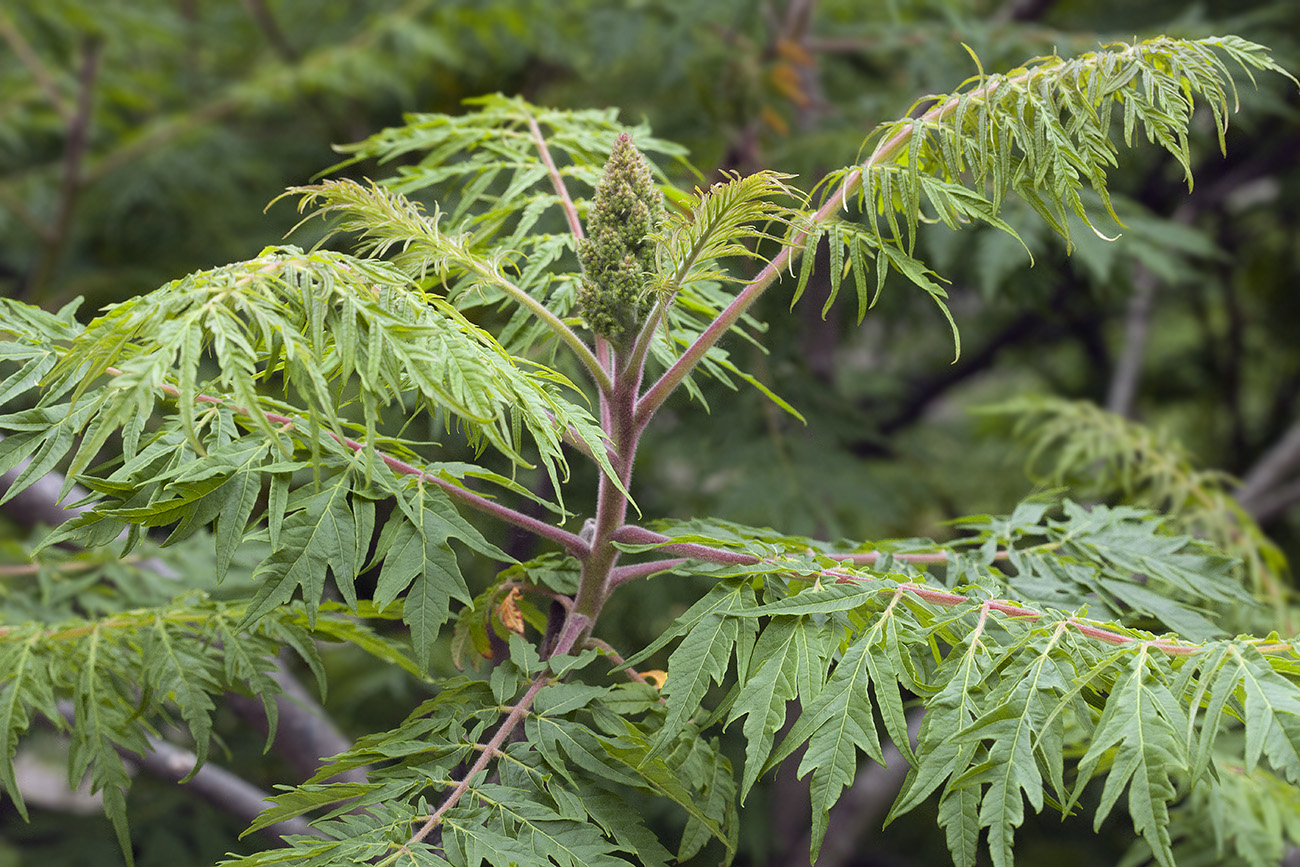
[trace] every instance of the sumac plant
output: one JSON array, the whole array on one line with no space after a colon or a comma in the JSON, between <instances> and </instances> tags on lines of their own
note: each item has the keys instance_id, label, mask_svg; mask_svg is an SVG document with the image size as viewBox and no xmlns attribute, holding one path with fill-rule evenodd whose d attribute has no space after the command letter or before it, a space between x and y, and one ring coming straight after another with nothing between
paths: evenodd
<instances>
[{"instance_id":1,"label":"sumac plant","mask_svg":"<svg viewBox=\"0 0 1300 867\"><path fill-rule=\"evenodd\" d=\"M1300 783L1300 643L1279 635L1227 637L1223 618L1262 604L1249 569L1170 517L1130 506L1031 498L1007 516L964 518L953 540L830 542L707 518L659 521L637 509L637 448L668 400L706 424L699 379L744 380L796 417L799 411L738 366L723 346L759 338L753 303L772 290L797 302L819 257L864 316L891 277L927 293L946 317L944 281L914 255L921 222L1015 230L998 213L1017 196L1061 235L1110 211L1106 173L1124 148L1146 138L1187 168L1194 109L1222 135L1235 103L1233 76L1280 69L1257 44L1230 37L1193 41L1159 38L977 76L875 131L856 161L803 193L778 171L730 177L693 192L673 186L660 164L683 152L607 111L553 111L500 95L474 100L465 116L418 115L353 147L348 163L398 167L376 183L332 178L285 194L329 231L314 248L272 247L245 261L190 274L80 323L71 308L54 313L3 300L0 470L20 469L8 497L57 472L81 495L70 519L32 547L33 581L6 584L0 642L0 784L23 811L12 758L37 718L67 733L71 778L89 773L130 859L126 763L187 732L196 782L206 771L215 708L241 693L276 713L286 647L321 678L320 642L346 642L426 681L427 695L396 728L366 733L297 785L281 787L251 829L298 829L236 864L583 865L733 859L745 796L777 769L810 781L812 858L823 848L829 813L866 759L883 763L888 738L910 768L890 817L931 802L956 864L1009 864L1026 809L1129 815L1140 860L1171 864L1188 827L1213 828L1223 852L1261 863L1296 837L1295 786ZM694 599L656 640L630 648L602 615L613 597L650 578ZM537 540L523 563L490 540L492 521Z\"/></svg>"}]
</instances>

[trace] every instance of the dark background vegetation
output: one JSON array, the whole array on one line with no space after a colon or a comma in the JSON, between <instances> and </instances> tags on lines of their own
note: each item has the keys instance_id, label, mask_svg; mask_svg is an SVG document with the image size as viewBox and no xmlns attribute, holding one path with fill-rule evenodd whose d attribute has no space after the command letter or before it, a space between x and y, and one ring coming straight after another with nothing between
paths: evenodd
<instances>
[{"instance_id":1,"label":"dark background vegetation","mask_svg":"<svg viewBox=\"0 0 1300 867\"><path fill-rule=\"evenodd\" d=\"M688 146L701 178L669 165L685 184L767 167L812 179L852 159L866 134L926 94L950 90L976 70L963 42L993 71L1054 51L1067 57L1116 39L1234 33L1270 46L1283 66L1300 70L1300 13L1293 0L1184 3L1180 0L881 0L668 0L322 3L317 0L20 0L0 6L0 292L52 308L83 295L82 316L191 271L250 256L280 239L299 217L286 201L262 210L285 186L306 182L341 159L328 145L359 140L413 111L461 112L463 98L498 90L554 107L619 107L623 117ZM817 295L790 311L788 291L771 291L763 302L768 356L736 343L737 360L805 413L805 427L751 392L705 386L712 414L679 398L643 448L637 500L647 515L710 515L824 537L944 536L951 517L1009 508L1035 484L1006 423L971 408L1015 395L1043 393L1086 399L1154 426L1199 464L1240 477L1239 501L1290 556L1300 553L1300 299L1300 99L1281 77L1244 87L1223 158L1208 123L1196 125L1191 195L1177 165L1151 147L1136 148L1111 180L1125 227L1097 225L1118 241L1106 244L1081 227L1073 255L1012 209L1033 256L1001 233L930 228L921 252L948 280L964 349L955 363L947 325L920 292L890 292L859 326L853 302L840 301L823 319ZM240 823L160 782L143 780L130 794L141 864L204 864L235 847ZM943 840L923 810L879 833L896 768L855 789L824 864L944 864ZM0 804L0 864L118 863L120 857L105 821L52 805L26 824ZM746 863L806 864L806 796L788 771L747 803L742 858ZM359 660L335 654L328 709L346 734L400 720L423 686L379 679ZM1020 864L1115 864L1129 831L1113 818L1096 839L1085 822L1039 817L1020 832ZM609 611L636 643L658 632L681 608L652 581ZM268 788L278 769L234 711L222 711L229 765ZM25 515L8 515L7 535L26 534Z\"/></svg>"}]
</instances>

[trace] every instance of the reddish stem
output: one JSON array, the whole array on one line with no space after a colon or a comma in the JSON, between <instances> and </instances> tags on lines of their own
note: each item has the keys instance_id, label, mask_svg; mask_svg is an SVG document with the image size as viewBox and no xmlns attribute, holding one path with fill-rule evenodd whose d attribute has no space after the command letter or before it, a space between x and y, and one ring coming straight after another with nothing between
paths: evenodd
<instances>
[{"instance_id":1,"label":"reddish stem","mask_svg":"<svg viewBox=\"0 0 1300 867\"><path fill-rule=\"evenodd\" d=\"M374 453L391 469L398 474L413 476L436 485L455 499L477 510L556 542L577 558L583 559L589 555L589 546L581 537L502 505L376 449ZM200 393L194 401L223 406L240 415L251 417L252 411L231 405L224 399ZM295 421L290 417L262 410L262 415L269 421L282 426L295 426ZM331 433L330 436L353 452L360 452L367 446L358 441ZM162 385L161 390L174 397L179 397L180 390L170 385ZM109 366L105 373L120 375L123 371Z\"/></svg>"}]
</instances>

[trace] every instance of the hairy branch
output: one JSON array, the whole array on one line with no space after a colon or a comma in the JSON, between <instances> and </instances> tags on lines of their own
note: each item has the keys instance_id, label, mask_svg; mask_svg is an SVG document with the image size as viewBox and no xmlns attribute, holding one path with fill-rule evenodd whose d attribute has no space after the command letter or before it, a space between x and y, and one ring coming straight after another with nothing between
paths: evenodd
<instances>
[{"instance_id":1,"label":"hairy branch","mask_svg":"<svg viewBox=\"0 0 1300 867\"><path fill-rule=\"evenodd\" d=\"M718 341L735 325L753 304L778 278L783 270L792 267L802 253L802 245L811 234L806 231L797 231L759 273L733 300L638 401L635 418L639 426L644 426L655 412ZM848 174L840 185L810 219L813 225L825 223L860 189L864 172L898 154L911 138L914 127L909 126L880 143L867 161ZM955 107L958 101L954 98L926 112L921 121L937 122Z\"/></svg>"},{"instance_id":2,"label":"hairy branch","mask_svg":"<svg viewBox=\"0 0 1300 867\"><path fill-rule=\"evenodd\" d=\"M631 544L652 544L663 542L655 549L721 565L757 565L762 563L779 564L779 560L693 543L673 543L670 537L634 526L624 526L615 535L615 541ZM1068 621L1079 633L1096 640L1115 645L1141 642L1169 655L1187 655L1199 651L1200 644L1176 640L1154 640L1127 635L1079 617L1071 617ZM905 583L882 586L882 590L901 589L931 603L947 607L953 607L978 600L972 597L920 584ZM839 583L867 583L879 580L831 568L813 572L790 572L785 575L792 580L815 581L830 578ZM987 600L981 603L986 609L1031 622L1042 619L1043 612L1002 600ZM934 552L889 554L896 559L914 563L925 562L943 562L949 557L946 551ZM887 552L866 552L862 554L828 555L858 564L872 564ZM1254 647L1261 653L1289 653L1292 646L1288 643L1276 642L1265 643L1263 638ZM994 556L1004 560L1009 553L1001 551Z\"/></svg>"},{"instance_id":3,"label":"hairy branch","mask_svg":"<svg viewBox=\"0 0 1300 867\"><path fill-rule=\"evenodd\" d=\"M529 115L528 124L540 157L546 167L553 186L560 199L572 233L576 239L584 239L584 232L575 206L560 173L553 160L546 142L534 117Z\"/></svg>"},{"instance_id":4,"label":"hairy branch","mask_svg":"<svg viewBox=\"0 0 1300 867\"><path fill-rule=\"evenodd\" d=\"M627 666L624 657L615 650L612 645L598 638L592 637L585 641L586 646L596 648L613 663L614 667L622 671L630 680L640 683L651 684L651 681L634 668Z\"/></svg>"},{"instance_id":5,"label":"hairy branch","mask_svg":"<svg viewBox=\"0 0 1300 867\"><path fill-rule=\"evenodd\" d=\"M616 567L612 570L609 581L610 589L637 579L669 571L687 562L689 558L684 557L659 560Z\"/></svg>"},{"instance_id":6,"label":"hairy branch","mask_svg":"<svg viewBox=\"0 0 1300 867\"><path fill-rule=\"evenodd\" d=\"M436 485L452 497L472 508L556 542L576 557L584 558L590 547L579 536L502 505L376 449L375 455L398 474L413 476ZM252 410L232 405L222 398L199 393L194 401L224 406L241 415L251 417ZM262 411L262 416L277 425L293 426L296 422L291 418L280 414ZM347 437L335 438L354 453L366 449L365 444ZM174 397L180 397L180 390L172 386L164 385L161 390ZM112 375L120 375L122 371L110 367L105 371Z\"/></svg>"},{"instance_id":7,"label":"hairy branch","mask_svg":"<svg viewBox=\"0 0 1300 867\"><path fill-rule=\"evenodd\" d=\"M599 390L603 393L610 391L613 387L609 372L589 346L566 324L543 304L502 275L493 271L477 270L478 275L491 281L541 320L574 354L577 359L589 373Z\"/></svg>"}]
</instances>

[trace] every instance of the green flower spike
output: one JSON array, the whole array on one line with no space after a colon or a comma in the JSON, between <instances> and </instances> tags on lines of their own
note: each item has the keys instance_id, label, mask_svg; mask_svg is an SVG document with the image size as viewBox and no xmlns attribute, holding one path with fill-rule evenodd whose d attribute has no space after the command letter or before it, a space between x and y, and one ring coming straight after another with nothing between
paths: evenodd
<instances>
[{"instance_id":1,"label":"green flower spike","mask_svg":"<svg viewBox=\"0 0 1300 867\"><path fill-rule=\"evenodd\" d=\"M626 133L618 138L596 191L589 216L587 237L579 244L578 253L584 276L577 298L579 312L591 330L607 339L618 348L624 348L635 335L649 310L648 278L655 271L655 249L650 236L659 229L663 216L663 197L653 181L645 160Z\"/></svg>"}]
</instances>

